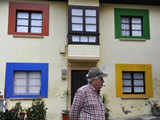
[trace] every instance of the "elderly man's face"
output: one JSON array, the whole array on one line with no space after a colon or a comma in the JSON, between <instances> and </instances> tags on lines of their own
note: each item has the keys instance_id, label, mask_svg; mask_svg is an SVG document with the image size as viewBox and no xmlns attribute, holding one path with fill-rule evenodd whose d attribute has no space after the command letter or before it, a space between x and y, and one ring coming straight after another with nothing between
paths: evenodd
<instances>
[{"instance_id":1,"label":"elderly man's face","mask_svg":"<svg viewBox=\"0 0 160 120\"><path fill-rule=\"evenodd\" d=\"M103 86L104 81L103 78L99 78L93 81L93 85L98 92Z\"/></svg>"}]
</instances>

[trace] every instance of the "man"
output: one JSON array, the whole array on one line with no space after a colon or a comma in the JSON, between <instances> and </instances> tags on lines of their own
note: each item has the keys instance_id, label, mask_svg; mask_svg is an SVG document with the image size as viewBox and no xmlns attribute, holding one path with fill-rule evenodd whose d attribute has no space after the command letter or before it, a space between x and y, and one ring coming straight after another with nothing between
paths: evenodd
<instances>
[{"instance_id":1,"label":"man","mask_svg":"<svg viewBox=\"0 0 160 120\"><path fill-rule=\"evenodd\" d=\"M89 69L88 74L86 75L88 82L88 84L83 86L77 90L77 91L74 98L72 106L70 112L70 120L105 120L105 107L99 94L104 82L103 77L107 76L107 74L103 73L100 69L96 67L91 67L93 68Z\"/></svg>"}]
</instances>

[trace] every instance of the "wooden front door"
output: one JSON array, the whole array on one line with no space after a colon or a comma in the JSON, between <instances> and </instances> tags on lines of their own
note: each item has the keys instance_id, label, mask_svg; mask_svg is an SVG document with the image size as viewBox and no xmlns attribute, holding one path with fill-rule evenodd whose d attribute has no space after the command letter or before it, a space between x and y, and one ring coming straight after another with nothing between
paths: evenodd
<instances>
[{"instance_id":1,"label":"wooden front door","mask_svg":"<svg viewBox=\"0 0 160 120\"><path fill-rule=\"evenodd\" d=\"M79 88L84 85L88 83L86 79L86 75L88 72L88 70L72 70L71 73L71 104L72 104L75 93L77 90Z\"/></svg>"}]
</instances>

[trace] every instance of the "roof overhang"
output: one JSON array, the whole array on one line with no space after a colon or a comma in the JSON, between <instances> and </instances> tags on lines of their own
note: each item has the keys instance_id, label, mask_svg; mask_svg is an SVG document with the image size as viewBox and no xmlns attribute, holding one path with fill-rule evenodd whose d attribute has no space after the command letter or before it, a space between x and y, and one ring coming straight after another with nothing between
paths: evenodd
<instances>
[{"instance_id":1,"label":"roof overhang","mask_svg":"<svg viewBox=\"0 0 160 120\"><path fill-rule=\"evenodd\" d=\"M160 5L160 0L98 0L102 3L107 3L120 4L136 4L149 5ZM67 0L47 0L50 1L69 1Z\"/></svg>"}]
</instances>

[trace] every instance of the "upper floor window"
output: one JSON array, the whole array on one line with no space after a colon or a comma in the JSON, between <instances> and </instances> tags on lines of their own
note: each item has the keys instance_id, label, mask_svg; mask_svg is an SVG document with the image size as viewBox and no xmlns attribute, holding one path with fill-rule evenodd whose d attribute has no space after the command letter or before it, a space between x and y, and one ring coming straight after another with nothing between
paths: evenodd
<instances>
[{"instance_id":1,"label":"upper floor window","mask_svg":"<svg viewBox=\"0 0 160 120\"><path fill-rule=\"evenodd\" d=\"M131 38L146 39L150 39L149 21L149 14L148 10L144 10L130 9L122 9L116 8L115 11L115 37L118 38L128 38L133 39Z\"/></svg>"},{"instance_id":2,"label":"upper floor window","mask_svg":"<svg viewBox=\"0 0 160 120\"><path fill-rule=\"evenodd\" d=\"M21 11L17 11L17 15L16 20L17 20L16 25L16 32L29 33L40 33L41 35L42 31L42 12L35 12Z\"/></svg>"},{"instance_id":3,"label":"upper floor window","mask_svg":"<svg viewBox=\"0 0 160 120\"><path fill-rule=\"evenodd\" d=\"M121 17L121 35L124 36L142 36L143 35L143 31L142 18L140 17Z\"/></svg>"},{"instance_id":4,"label":"upper floor window","mask_svg":"<svg viewBox=\"0 0 160 120\"><path fill-rule=\"evenodd\" d=\"M96 7L77 6L70 6L69 9L69 18L68 31L69 31L68 35L69 39L69 43L78 43L78 44L82 43L87 44L85 43L92 44L98 44L99 42L98 37L99 33L98 16L98 8Z\"/></svg>"},{"instance_id":5,"label":"upper floor window","mask_svg":"<svg viewBox=\"0 0 160 120\"><path fill-rule=\"evenodd\" d=\"M27 3L22 3L10 2L9 15L9 19L8 34L23 35L34 35L47 36L49 31L48 25L49 23L49 8L47 4L43 4Z\"/></svg>"}]
</instances>

